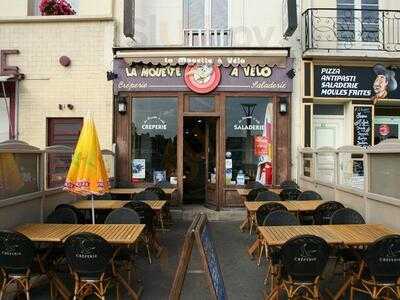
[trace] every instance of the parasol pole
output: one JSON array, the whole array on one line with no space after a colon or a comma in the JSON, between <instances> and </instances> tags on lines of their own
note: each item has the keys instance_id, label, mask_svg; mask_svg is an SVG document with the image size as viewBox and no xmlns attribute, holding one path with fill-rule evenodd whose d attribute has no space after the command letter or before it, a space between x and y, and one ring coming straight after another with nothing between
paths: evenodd
<instances>
[{"instance_id":1,"label":"parasol pole","mask_svg":"<svg viewBox=\"0 0 400 300\"><path fill-rule=\"evenodd\" d=\"M91 201L92 209L91 207L92 211L92 224L95 224L95 216L94 201L94 196L92 193L91 197Z\"/></svg>"}]
</instances>

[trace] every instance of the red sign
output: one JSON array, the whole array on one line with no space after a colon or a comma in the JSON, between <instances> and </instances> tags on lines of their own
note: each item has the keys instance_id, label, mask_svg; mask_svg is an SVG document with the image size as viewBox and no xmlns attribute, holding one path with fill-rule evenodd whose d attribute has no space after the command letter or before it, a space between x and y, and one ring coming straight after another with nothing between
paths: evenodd
<instances>
[{"instance_id":1,"label":"red sign","mask_svg":"<svg viewBox=\"0 0 400 300\"><path fill-rule=\"evenodd\" d=\"M382 124L381 126L380 124L379 131L379 132L381 136L385 136L389 135L391 130L390 131L390 127L386 124Z\"/></svg>"},{"instance_id":2,"label":"red sign","mask_svg":"<svg viewBox=\"0 0 400 300\"><path fill-rule=\"evenodd\" d=\"M269 142L267 138L263 136L257 136L255 137L254 152L256 156L258 156L267 155L268 153Z\"/></svg>"},{"instance_id":3,"label":"red sign","mask_svg":"<svg viewBox=\"0 0 400 300\"><path fill-rule=\"evenodd\" d=\"M184 80L189 89L195 92L200 94L204 94L212 92L218 86L221 79L221 72L218 66L214 65L209 65L203 64L205 65L188 65L185 69Z\"/></svg>"}]
</instances>

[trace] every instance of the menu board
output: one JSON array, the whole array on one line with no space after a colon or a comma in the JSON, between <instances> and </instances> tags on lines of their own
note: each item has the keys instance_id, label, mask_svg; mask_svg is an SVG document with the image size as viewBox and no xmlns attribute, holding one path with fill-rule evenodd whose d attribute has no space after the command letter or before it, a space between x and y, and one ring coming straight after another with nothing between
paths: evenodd
<instances>
[{"instance_id":1,"label":"menu board","mask_svg":"<svg viewBox=\"0 0 400 300\"><path fill-rule=\"evenodd\" d=\"M373 127L372 112L373 106L355 106L354 109L354 145L362 147L367 147L372 145L372 132Z\"/></svg>"},{"instance_id":2,"label":"menu board","mask_svg":"<svg viewBox=\"0 0 400 300\"><path fill-rule=\"evenodd\" d=\"M216 299L223 300L227 299L227 296L224 284L221 270L219 262L213 242L211 238L207 222L203 228L201 235L201 247L205 256L206 261L211 280L213 288L215 292Z\"/></svg>"}]
</instances>

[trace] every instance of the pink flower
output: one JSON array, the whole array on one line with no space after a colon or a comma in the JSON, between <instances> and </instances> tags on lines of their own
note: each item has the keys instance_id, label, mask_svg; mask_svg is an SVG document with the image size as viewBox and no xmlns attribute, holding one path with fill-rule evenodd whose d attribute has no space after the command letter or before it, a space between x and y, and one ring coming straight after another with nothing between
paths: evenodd
<instances>
[{"instance_id":1,"label":"pink flower","mask_svg":"<svg viewBox=\"0 0 400 300\"><path fill-rule=\"evenodd\" d=\"M41 0L40 4L39 5L39 9L41 13L43 16L56 15L72 15L76 14L69 2L66 0Z\"/></svg>"}]
</instances>

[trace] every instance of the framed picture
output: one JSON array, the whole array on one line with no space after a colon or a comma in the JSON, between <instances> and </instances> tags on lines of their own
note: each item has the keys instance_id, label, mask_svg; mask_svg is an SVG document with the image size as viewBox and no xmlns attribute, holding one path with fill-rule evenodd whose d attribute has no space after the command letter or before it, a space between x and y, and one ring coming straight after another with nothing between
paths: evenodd
<instances>
[{"instance_id":1,"label":"framed picture","mask_svg":"<svg viewBox=\"0 0 400 300\"><path fill-rule=\"evenodd\" d=\"M145 159L133 159L132 164L132 178L135 179L144 179L145 177L145 170L146 172L145 163Z\"/></svg>"},{"instance_id":2,"label":"framed picture","mask_svg":"<svg viewBox=\"0 0 400 300\"><path fill-rule=\"evenodd\" d=\"M154 183L157 183L162 181L166 181L166 172L165 170L163 171L154 171L153 175L153 179Z\"/></svg>"}]
</instances>

